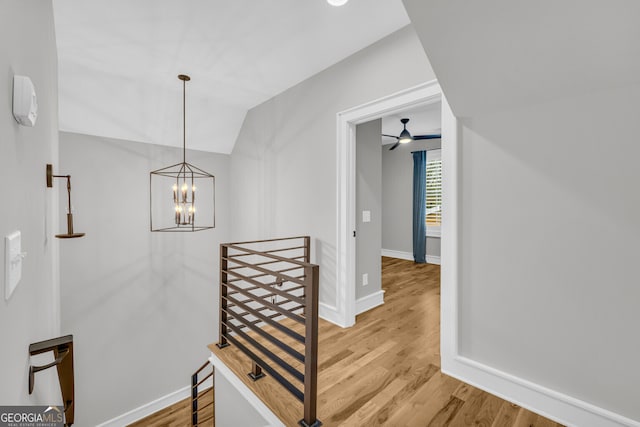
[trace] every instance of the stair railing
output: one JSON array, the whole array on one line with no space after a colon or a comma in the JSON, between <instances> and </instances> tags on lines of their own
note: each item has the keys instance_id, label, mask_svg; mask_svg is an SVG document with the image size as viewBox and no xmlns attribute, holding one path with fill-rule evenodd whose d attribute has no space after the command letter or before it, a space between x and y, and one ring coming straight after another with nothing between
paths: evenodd
<instances>
[{"instance_id":1,"label":"stair railing","mask_svg":"<svg viewBox=\"0 0 640 427\"><path fill-rule=\"evenodd\" d=\"M212 407L212 414L203 419L199 418L201 411L214 405L214 386L210 387L206 387L204 384L209 378L214 378L214 369L208 360L192 375L191 386L191 426L205 425L203 424L209 421L213 421L210 425L215 425L215 409ZM199 399L203 398L208 393L212 393L211 401L203 406L199 407ZM199 377L208 366L212 370L203 378L199 380ZM205 386L205 390L199 391L199 390L201 386Z\"/></svg>"},{"instance_id":2,"label":"stair railing","mask_svg":"<svg viewBox=\"0 0 640 427\"><path fill-rule=\"evenodd\" d=\"M319 266L310 263L310 236L296 237L224 244L220 245L220 334L219 349L233 344L252 360L251 379L258 380L264 376L263 369L302 403L304 408L303 419L298 423L302 426L315 427L322 425L317 416L318 301L319 285Z\"/></svg>"}]
</instances>

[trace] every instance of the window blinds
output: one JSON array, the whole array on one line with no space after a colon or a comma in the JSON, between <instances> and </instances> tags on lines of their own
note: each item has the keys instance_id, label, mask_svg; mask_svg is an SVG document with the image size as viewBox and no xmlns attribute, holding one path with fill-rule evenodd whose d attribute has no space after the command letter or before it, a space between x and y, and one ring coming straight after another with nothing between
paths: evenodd
<instances>
[{"instance_id":1,"label":"window blinds","mask_svg":"<svg viewBox=\"0 0 640 427\"><path fill-rule=\"evenodd\" d=\"M442 188L442 171L441 150L433 150L428 152L427 156L426 173L426 216L425 220L428 228L436 227L439 229L441 225Z\"/></svg>"}]
</instances>

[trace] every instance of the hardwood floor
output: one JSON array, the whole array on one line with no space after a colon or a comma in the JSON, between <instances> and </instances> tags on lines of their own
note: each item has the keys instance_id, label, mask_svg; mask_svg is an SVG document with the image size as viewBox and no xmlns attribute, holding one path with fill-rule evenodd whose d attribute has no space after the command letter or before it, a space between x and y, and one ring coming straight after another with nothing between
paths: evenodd
<instances>
[{"instance_id":1,"label":"hardwood floor","mask_svg":"<svg viewBox=\"0 0 640 427\"><path fill-rule=\"evenodd\" d=\"M383 257L383 288L385 292L385 304L358 316L356 326L343 329L320 319L319 338L318 417L326 426L425 426L550 427L558 424L441 373L439 367L439 338L440 270L438 265L417 264L407 261ZM253 384L246 375L250 370L250 361L233 346L221 350L211 344L211 349L289 426L295 426L302 416L302 405L294 399L278 384L268 376Z\"/></svg>"},{"instance_id":2,"label":"hardwood floor","mask_svg":"<svg viewBox=\"0 0 640 427\"><path fill-rule=\"evenodd\" d=\"M153 414L141 420L129 425L128 427L191 427L191 399L188 398ZM201 419L205 419L214 414L214 404L204 407L213 401L213 397L212 388L206 391L202 391L200 400L198 398L199 407L203 409L199 412ZM200 426L215 426L213 419L212 419L203 423L199 423Z\"/></svg>"},{"instance_id":3,"label":"hardwood floor","mask_svg":"<svg viewBox=\"0 0 640 427\"><path fill-rule=\"evenodd\" d=\"M385 304L359 316L356 326L345 330L321 319L319 331L320 346L319 357L318 416L325 426L420 426L551 427L560 425L540 416L441 373L439 367L439 294L440 270L438 265L419 265L412 262L383 257L383 288L385 292ZM302 405L296 401L278 384L268 376L254 383L245 375L250 369L250 361L233 346L221 350L212 344L211 348L281 418L287 426L296 426L302 414ZM130 427L190 427L190 400L187 399L135 423ZM201 402L201 407L213 400L209 392ZM211 420L203 425L214 425Z\"/></svg>"}]
</instances>

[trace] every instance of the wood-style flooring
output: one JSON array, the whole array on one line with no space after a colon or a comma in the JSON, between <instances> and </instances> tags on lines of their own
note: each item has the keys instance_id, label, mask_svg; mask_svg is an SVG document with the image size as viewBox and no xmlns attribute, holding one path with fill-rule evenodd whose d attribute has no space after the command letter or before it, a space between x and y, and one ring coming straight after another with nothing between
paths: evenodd
<instances>
[{"instance_id":1,"label":"wood-style flooring","mask_svg":"<svg viewBox=\"0 0 640 427\"><path fill-rule=\"evenodd\" d=\"M130 425L127 427L191 427L191 399L189 398L168 407ZM200 419L205 420L214 414L214 404L208 405L214 401L211 387L205 391L201 391L201 396L198 400L199 407L202 408L199 412ZM199 424L199 426L214 426L214 419Z\"/></svg>"},{"instance_id":2,"label":"wood-style flooring","mask_svg":"<svg viewBox=\"0 0 640 427\"><path fill-rule=\"evenodd\" d=\"M318 417L325 426L425 426L550 427L558 424L485 392L440 373L440 268L436 265L420 264L392 258L382 257L382 281L385 292L385 304L358 316L355 327L343 329L323 320L319 322ZM289 395L287 391L268 376L254 383L246 375L250 370L250 361L233 346L221 350L211 344L212 351L220 358L289 426L295 426L302 417L302 405Z\"/></svg>"},{"instance_id":3,"label":"wood-style flooring","mask_svg":"<svg viewBox=\"0 0 640 427\"><path fill-rule=\"evenodd\" d=\"M385 304L358 316L356 326L343 329L320 319L319 339L318 417L325 426L417 426L554 427L559 425L534 413L440 373L439 334L440 266L423 264L383 257L382 262L383 284ZM302 417L302 405L268 375L254 384L246 375L250 370L250 361L233 346L221 350L211 344L211 349L289 426L295 426ZM185 427L190 425L190 409L188 401L184 401L132 425L136 427Z\"/></svg>"}]
</instances>

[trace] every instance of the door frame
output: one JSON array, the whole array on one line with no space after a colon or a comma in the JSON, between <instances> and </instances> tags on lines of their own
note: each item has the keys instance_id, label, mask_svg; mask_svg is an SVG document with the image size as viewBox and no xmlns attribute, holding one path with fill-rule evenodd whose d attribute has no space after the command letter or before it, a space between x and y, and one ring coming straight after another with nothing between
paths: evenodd
<instances>
[{"instance_id":1,"label":"door frame","mask_svg":"<svg viewBox=\"0 0 640 427\"><path fill-rule=\"evenodd\" d=\"M337 195L336 277L336 304L332 308L324 303L320 310L324 318L343 327L349 327L355 325L356 307L355 287L356 283L356 243L353 235L356 223L355 191L356 159L356 125L373 120L411 108L442 101L442 151L443 165L443 203L441 265L442 270L441 275L441 315L442 325L445 325L444 315L453 320L457 319L455 295L450 292L445 292L444 288L454 290L457 277L457 262L455 242L457 242L457 138L456 134L457 122L446 101L437 80L432 80L367 103L337 113ZM446 343L443 335L441 346L457 352L457 345L450 347L456 340ZM450 328L447 337L457 336ZM448 326L453 326L457 332L457 322L453 325L446 321Z\"/></svg>"},{"instance_id":2,"label":"door frame","mask_svg":"<svg viewBox=\"0 0 640 427\"><path fill-rule=\"evenodd\" d=\"M337 228L336 251L336 307L321 307L332 318L325 318L343 327L355 325L355 240L351 232L355 229L355 125L415 106L442 99L442 176L443 194L441 250L440 342L441 372L564 424L574 425L625 426L640 427L640 421L631 419L510 373L502 371L459 352L459 316L461 249L459 243L461 214L460 207L462 162L460 156L462 149L463 130L450 108L437 82L433 80L337 114Z\"/></svg>"}]
</instances>

